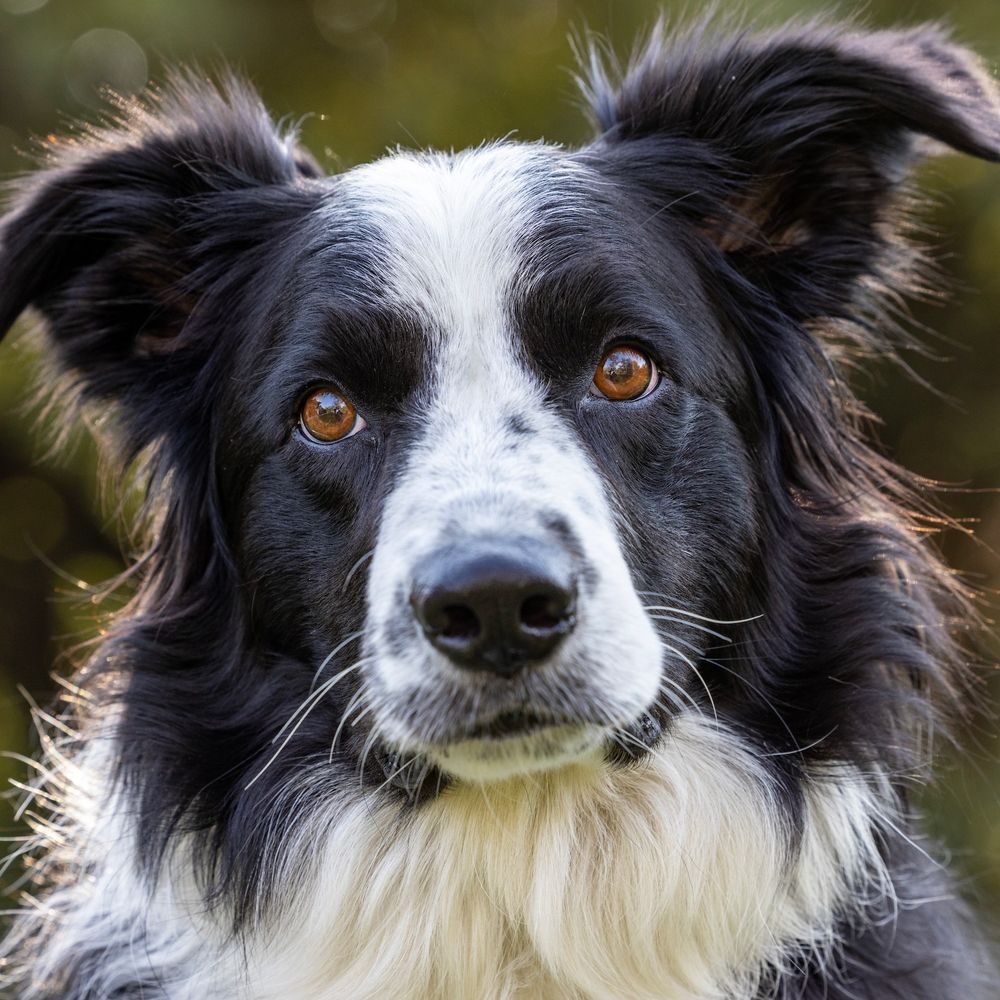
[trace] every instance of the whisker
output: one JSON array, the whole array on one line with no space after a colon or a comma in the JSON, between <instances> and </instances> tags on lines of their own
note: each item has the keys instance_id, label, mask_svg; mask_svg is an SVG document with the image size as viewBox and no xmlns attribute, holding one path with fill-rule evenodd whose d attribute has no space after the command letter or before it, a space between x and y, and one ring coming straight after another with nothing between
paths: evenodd
<instances>
[{"instance_id":1,"label":"whisker","mask_svg":"<svg viewBox=\"0 0 1000 1000\"><path fill-rule=\"evenodd\" d=\"M415 802L421 795L425 783L434 766L429 759L425 758L418 777L412 786L411 795L411 800Z\"/></svg>"},{"instance_id":2,"label":"whisker","mask_svg":"<svg viewBox=\"0 0 1000 1000\"><path fill-rule=\"evenodd\" d=\"M678 712L685 712L689 705L697 714L704 714L702 706L680 685L676 681L665 677L661 679L661 683L665 684L679 693L681 697L669 690L661 689L662 695L668 699L673 707ZM668 716L673 713L656 698L654 705L664 711ZM687 703L683 699L687 699Z\"/></svg>"},{"instance_id":3,"label":"whisker","mask_svg":"<svg viewBox=\"0 0 1000 1000\"><path fill-rule=\"evenodd\" d=\"M277 749L264 765L244 787L244 791L249 790L256 782L270 767L283 751L295 734L315 708L340 679L360 667L366 660L359 660L354 664L342 671L326 682L303 702L272 740L272 745L288 727L290 722L298 715L298 719L289 731Z\"/></svg>"},{"instance_id":4,"label":"whisker","mask_svg":"<svg viewBox=\"0 0 1000 1000\"><path fill-rule=\"evenodd\" d=\"M617 727L610 730L608 734L611 739L620 747L627 752L632 752L633 747L643 752L652 752L653 748L644 743L633 734L622 728Z\"/></svg>"},{"instance_id":5,"label":"whisker","mask_svg":"<svg viewBox=\"0 0 1000 1000\"><path fill-rule=\"evenodd\" d=\"M367 691L363 684L349 701L343 712L340 722L336 730L330 747L329 762L332 763L334 752L342 731L351 713L358 704L364 701Z\"/></svg>"},{"instance_id":6,"label":"whisker","mask_svg":"<svg viewBox=\"0 0 1000 1000\"><path fill-rule=\"evenodd\" d=\"M705 650L691 642L672 635L667 635L671 642L678 643L693 651L695 655L701 659Z\"/></svg>"},{"instance_id":7,"label":"whisker","mask_svg":"<svg viewBox=\"0 0 1000 1000\"><path fill-rule=\"evenodd\" d=\"M669 621L678 623L712 635L720 639L727 644L732 641L729 637L703 625L685 619L672 616L662 615L649 615L653 620L662 621Z\"/></svg>"},{"instance_id":8,"label":"whisker","mask_svg":"<svg viewBox=\"0 0 1000 1000\"><path fill-rule=\"evenodd\" d=\"M342 596L345 593L351 581L355 574L365 562L373 556L375 549L373 548L364 554L352 565L345 578L341 591Z\"/></svg>"},{"instance_id":9,"label":"whisker","mask_svg":"<svg viewBox=\"0 0 1000 1000\"><path fill-rule=\"evenodd\" d=\"M276 742L290 725L294 722L301 711L311 711L315 703L320 700L345 676L357 669L370 659L369 657L360 659L321 684L316 690L312 690L293 712L282 726L272 738L271 743Z\"/></svg>"},{"instance_id":10,"label":"whisker","mask_svg":"<svg viewBox=\"0 0 1000 1000\"><path fill-rule=\"evenodd\" d=\"M778 709L772 698L742 674L716 659L706 658L704 661L726 672L741 682L760 697L767 708L771 710L778 721L791 739L793 744L797 745L798 741L794 733L782 714Z\"/></svg>"},{"instance_id":11,"label":"whisker","mask_svg":"<svg viewBox=\"0 0 1000 1000\"><path fill-rule=\"evenodd\" d=\"M418 760L420 754L414 754L398 768L385 778L386 779L369 794L376 795L384 788L391 783L409 767Z\"/></svg>"},{"instance_id":12,"label":"whisker","mask_svg":"<svg viewBox=\"0 0 1000 1000\"><path fill-rule=\"evenodd\" d=\"M698 679L706 692L711 706L715 722L718 723L718 716L713 696L709 687L703 676L691 658L687 656L675 647L667 643L662 644L667 651L672 653L689 667Z\"/></svg>"},{"instance_id":13,"label":"whisker","mask_svg":"<svg viewBox=\"0 0 1000 1000\"><path fill-rule=\"evenodd\" d=\"M686 617L721 625L732 624L743 624L758 620L764 617L763 613L743 619L738 619L726 620L716 619L672 606L662 605L644 606L647 611L653 610L666 611L682 615Z\"/></svg>"},{"instance_id":14,"label":"whisker","mask_svg":"<svg viewBox=\"0 0 1000 1000\"><path fill-rule=\"evenodd\" d=\"M836 732L839 727L835 725L829 732L810 743L804 746L797 745L791 750L770 752L758 755L765 758L791 756L800 755L820 745Z\"/></svg>"},{"instance_id":15,"label":"whisker","mask_svg":"<svg viewBox=\"0 0 1000 1000\"><path fill-rule=\"evenodd\" d=\"M370 705L352 719L350 725L351 723L352 728L374 709L375 705Z\"/></svg>"},{"instance_id":16,"label":"whisker","mask_svg":"<svg viewBox=\"0 0 1000 1000\"><path fill-rule=\"evenodd\" d=\"M314 675L310 690L314 687L320 675L328 664L336 654L349 644L364 635L364 628L351 633L326 656L317 669Z\"/></svg>"},{"instance_id":17,"label":"whisker","mask_svg":"<svg viewBox=\"0 0 1000 1000\"><path fill-rule=\"evenodd\" d=\"M377 728L373 727L365 741L358 767L358 786L365 801L369 801L364 789L364 771L368 755L374 747L379 738L379 733Z\"/></svg>"}]
</instances>

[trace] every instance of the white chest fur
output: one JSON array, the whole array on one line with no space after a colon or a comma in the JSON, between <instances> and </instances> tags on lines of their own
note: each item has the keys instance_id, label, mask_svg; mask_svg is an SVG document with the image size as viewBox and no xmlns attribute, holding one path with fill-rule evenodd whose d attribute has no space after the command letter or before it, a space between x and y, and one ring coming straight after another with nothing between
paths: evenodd
<instances>
[{"instance_id":1,"label":"white chest fur","mask_svg":"<svg viewBox=\"0 0 1000 1000\"><path fill-rule=\"evenodd\" d=\"M318 861L302 875L297 900L277 933L253 944L247 994L252 1000L393 998L397 1000L569 1000L741 998L752 995L761 966L832 946L831 917L849 889L882 872L874 838L881 797L857 772L814 781L807 794L806 827L797 852L791 850L765 771L736 739L705 719L681 718L654 758L636 769L611 771L597 761L488 786L457 786L406 818L359 801L298 836L310 839Z\"/></svg>"}]
</instances>

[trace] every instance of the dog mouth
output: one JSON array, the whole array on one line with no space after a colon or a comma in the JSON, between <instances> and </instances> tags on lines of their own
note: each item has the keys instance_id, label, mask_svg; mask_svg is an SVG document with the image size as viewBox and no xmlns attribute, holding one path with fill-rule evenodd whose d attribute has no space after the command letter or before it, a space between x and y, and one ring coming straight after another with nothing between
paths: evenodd
<instances>
[{"instance_id":1,"label":"dog mouth","mask_svg":"<svg viewBox=\"0 0 1000 1000\"><path fill-rule=\"evenodd\" d=\"M409 752L377 745L374 756L383 769L387 783L401 790L411 802L418 802L430 789L440 787L441 777L471 779L475 781L501 779L517 773L546 769L557 759L567 761L586 754L602 741L602 731L594 724L526 709L513 709L500 712L489 719L478 722Z\"/></svg>"},{"instance_id":2,"label":"dog mouth","mask_svg":"<svg viewBox=\"0 0 1000 1000\"><path fill-rule=\"evenodd\" d=\"M488 720L479 722L463 732L456 738L445 742L484 741L497 741L529 735L551 727L579 725L581 721L567 718L559 718L535 711L515 709L501 712Z\"/></svg>"},{"instance_id":3,"label":"dog mouth","mask_svg":"<svg viewBox=\"0 0 1000 1000\"><path fill-rule=\"evenodd\" d=\"M658 737L660 729L652 724L648 706L625 707L579 684L558 700L569 704L546 704L548 692L534 688L527 677L521 691L499 690L497 685L486 685L475 691L433 688L428 692L408 692L407 697L382 700L384 715L378 720L380 736L386 747L400 755L398 767L411 755L448 777L483 782L576 764L623 763L640 759ZM416 765L406 773L418 773Z\"/></svg>"},{"instance_id":4,"label":"dog mouth","mask_svg":"<svg viewBox=\"0 0 1000 1000\"><path fill-rule=\"evenodd\" d=\"M596 761L604 757L612 727L591 712L569 714L528 705L499 707L493 714L437 735L435 739L424 744L422 754L444 773L450 776L479 782L501 780L511 776L551 769L592 759Z\"/></svg>"},{"instance_id":5,"label":"dog mouth","mask_svg":"<svg viewBox=\"0 0 1000 1000\"><path fill-rule=\"evenodd\" d=\"M381 766L387 783L402 791L411 804L435 795L453 778L470 778L475 781L503 779L515 775L580 761L595 754L611 766L627 766L641 760L656 744L664 732L664 722L645 712L628 724L610 729L579 719L567 719L528 710L508 710L477 724L453 739L426 746L421 750L410 754L378 744L373 755Z\"/></svg>"}]
</instances>

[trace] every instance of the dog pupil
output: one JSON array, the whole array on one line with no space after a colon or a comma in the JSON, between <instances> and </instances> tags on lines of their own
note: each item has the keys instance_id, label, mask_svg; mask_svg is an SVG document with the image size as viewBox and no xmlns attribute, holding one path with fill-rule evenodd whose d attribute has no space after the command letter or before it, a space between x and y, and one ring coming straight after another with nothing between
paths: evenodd
<instances>
[{"instance_id":1,"label":"dog pupil","mask_svg":"<svg viewBox=\"0 0 1000 1000\"><path fill-rule=\"evenodd\" d=\"M636 373L636 366L633 358L620 354L610 357L605 370L606 377L611 381L624 385L632 381Z\"/></svg>"},{"instance_id":2,"label":"dog pupil","mask_svg":"<svg viewBox=\"0 0 1000 1000\"><path fill-rule=\"evenodd\" d=\"M326 424L336 424L342 422L346 414L347 408L345 401L331 393L326 393L316 398L316 415Z\"/></svg>"}]
</instances>

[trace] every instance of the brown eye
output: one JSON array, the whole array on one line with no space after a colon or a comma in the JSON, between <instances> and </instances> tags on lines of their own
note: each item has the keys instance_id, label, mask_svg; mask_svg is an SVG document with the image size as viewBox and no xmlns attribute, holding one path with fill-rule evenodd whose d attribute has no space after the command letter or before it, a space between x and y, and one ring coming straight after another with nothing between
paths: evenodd
<instances>
[{"instance_id":1,"label":"brown eye","mask_svg":"<svg viewBox=\"0 0 1000 1000\"><path fill-rule=\"evenodd\" d=\"M597 368L593 379L592 392L614 401L622 401L638 399L656 387L657 370L655 364L647 355L637 348L629 345L617 345L606 351Z\"/></svg>"},{"instance_id":2,"label":"brown eye","mask_svg":"<svg viewBox=\"0 0 1000 1000\"><path fill-rule=\"evenodd\" d=\"M313 390L305 399L300 409L300 425L306 436L313 440L323 443L335 442L350 436L365 426L364 418L359 417L353 404L334 389L326 387Z\"/></svg>"}]
</instances>

